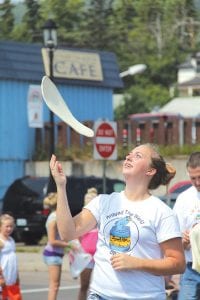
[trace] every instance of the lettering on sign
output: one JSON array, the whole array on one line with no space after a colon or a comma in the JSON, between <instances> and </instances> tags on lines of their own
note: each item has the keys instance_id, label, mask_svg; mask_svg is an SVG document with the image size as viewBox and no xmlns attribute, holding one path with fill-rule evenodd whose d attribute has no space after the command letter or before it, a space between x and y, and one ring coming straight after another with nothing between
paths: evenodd
<instances>
[{"instance_id":1,"label":"lettering on sign","mask_svg":"<svg viewBox=\"0 0 200 300\"><path fill-rule=\"evenodd\" d=\"M102 122L96 122L95 125L95 137L94 154L94 158L101 159L116 159L117 154L116 149L116 123L114 122L108 122L104 121Z\"/></svg>"},{"instance_id":2,"label":"lettering on sign","mask_svg":"<svg viewBox=\"0 0 200 300\"><path fill-rule=\"evenodd\" d=\"M60 78L77 79L83 80L102 81L103 79L103 75L102 71L100 58L98 53L83 52L77 51L62 50L57 49L54 50L53 69L53 73L54 77ZM49 57L47 49L43 47L42 52L43 60L45 68L45 72L49 77Z\"/></svg>"}]
</instances>

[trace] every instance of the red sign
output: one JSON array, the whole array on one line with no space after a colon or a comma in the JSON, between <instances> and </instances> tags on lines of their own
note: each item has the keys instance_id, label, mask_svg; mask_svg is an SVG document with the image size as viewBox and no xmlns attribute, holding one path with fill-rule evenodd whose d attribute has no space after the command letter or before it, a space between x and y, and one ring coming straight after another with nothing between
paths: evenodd
<instances>
[{"instance_id":1,"label":"red sign","mask_svg":"<svg viewBox=\"0 0 200 300\"><path fill-rule=\"evenodd\" d=\"M116 123L114 122L98 122L96 127L95 134L95 141L96 157L94 158L101 158L105 159L109 158L112 159L116 159Z\"/></svg>"}]
</instances>

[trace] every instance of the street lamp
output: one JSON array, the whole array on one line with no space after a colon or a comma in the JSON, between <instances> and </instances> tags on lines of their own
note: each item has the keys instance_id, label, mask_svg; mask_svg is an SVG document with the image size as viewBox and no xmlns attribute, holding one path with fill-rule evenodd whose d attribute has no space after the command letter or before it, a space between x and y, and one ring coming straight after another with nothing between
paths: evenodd
<instances>
[{"instance_id":1,"label":"street lamp","mask_svg":"<svg viewBox=\"0 0 200 300\"><path fill-rule=\"evenodd\" d=\"M57 45L57 27L54 21L50 19L48 19L44 25L43 28L43 35L44 45L46 48L48 52L49 58L49 78L53 81L54 74L53 73L53 68L54 50ZM50 133L49 137L50 137L49 154L49 158L50 160L52 154L55 153L55 143L54 122L54 115L52 111L50 109ZM50 170L48 187L47 188L47 194L53 191L55 185L53 177Z\"/></svg>"},{"instance_id":2,"label":"street lamp","mask_svg":"<svg viewBox=\"0 0 200 300\"><path fill-rule=\"evenodd\" d=\"M122 72L119 74L121 78L125 77L129 75L135 75L141 73L146 70L147 66L144 64L135 64L137 65L130 66L127 70Z\"/></svg>"},{"instance_id":3,"label":"street lamp","mask_svg":"<svg viewBox=\"0 0 200 300\"><path fill-rule=\"evenodd\" d=\"M43 34L44 46L47 48L49 57L49 77L53 82L53 64L54 54L54 50L57 45L57 27L54 21L50 19L48 19L44 25L43 28ZM50 109L50 140L49 159L51 156L55 151L55 142L54 123L54 115L52 111Z\"/></svg>"}]
</instances>

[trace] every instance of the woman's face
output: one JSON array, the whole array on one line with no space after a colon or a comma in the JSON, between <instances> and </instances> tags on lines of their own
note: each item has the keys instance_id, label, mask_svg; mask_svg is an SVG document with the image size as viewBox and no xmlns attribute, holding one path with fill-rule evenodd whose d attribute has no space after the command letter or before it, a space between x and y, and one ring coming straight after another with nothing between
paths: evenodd
<instances>
[{"instance_id":1,"label":"woman's face","mask_svg":"<svg viewBox=\"0 0 200 300\"><path fill-rule=\"evenodd\" d=\"M125 175L129 174L134 176L137 175L137 176L146 174L146 173L150 168L151 162L151 158L152 152L151 148L145 145L142 145L135 148L127 155L125 160L123 164L123 174Z\"/></svg>"}]
</instances>

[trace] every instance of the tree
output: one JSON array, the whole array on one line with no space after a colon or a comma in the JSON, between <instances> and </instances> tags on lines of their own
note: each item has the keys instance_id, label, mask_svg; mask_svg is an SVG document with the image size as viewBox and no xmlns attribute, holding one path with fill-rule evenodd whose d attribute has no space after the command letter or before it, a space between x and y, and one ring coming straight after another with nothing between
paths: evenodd
<instances>
[{"instance_id":1,"label":"tree","mask_svg":"<svg viewBox=\"0 0 200 300\"><path fill-rule=\"evenodd\" d=\"M142 76L143 75L138 75L138 78L134 79L134 84L124 92L124 100L122 104L116 108L115 113L115 120L122 119L127 119L129 114L149 112L155 109L159 106L161 106L170 100L169 92L167 88L165 88L161 85L157 84L154 84L149 80ZM141 76L140 80L139 76Z\"/></svg>"},{"instance_id":2,"label":"tree","mask_svg":"<svg viewBox=\"0 0 200 300\"><path fill-rule=\"evenodd\" d=\"M56 23L58 28L58 32L59 44L63 46L74 47L78 47L81 43L83 31L82 30L82 24L83 14L84 0L51 0L47 1L43 0L41 2L41 8L40 10L43 20L47 20L48 18L52 18Z\"/></svg>"},{"instance_id":3,"label":"tree","mask_svg":"<svg viewBox=\"0 0 200 300\"><path fill-rule=\"evenodd\" d=\"M112 30L112 23L114 12L113 6L114 0L91 0L87 1L87 5L85 5L83 14L82 31L83 35L82 36L82 46L89 48L103 50L109 50L114 48L115 42L115 34L116 32Z\"/></svg>"},{"instance_id":4,"label":"tree","mask_svg":"<svg viewBox=\"0 0 200 300\"><path fill-rule=\"evenodd\" d=\"M23 21L23 22L26 26L26 30L27 34L29 37L29 41L35 42L40 41L41 41L41 30L40 26L41 22L41 18L39 8L40 10L40 6L37 0L25 0L25 5L26 3L27 10L24 16Z\"/></svg>"},{"instance_id":5,"label":"tree","mask_svg":"<svg viewBox=\"0 0 200 300\"><path fill-rule=\"evenodd\" d=\"M170 100L168 91L170 86L177 80L177 69L179 64L184 61L187 55L198 48L197 30L188 25L192 23L198 26L198 17L196 13L193 1L181 0L156 0L152 2L151 0L135 0L127 4L134 6L133 17L129 19L131 26L127 30L128 34L125 34L126 38L126 50L123 51L117 47L118 54L121 66L125 61L127 64L124 69L133 64L130 59L135 63L145 63L148 67L148 71L143 74L140 81L133 81L131 77L124 78L125 86L125 96L128 92L130 97L125 97L125 102L116 110L116 117L125 117L130 113L143 112L152 110L156 106L161 106ZM122 1L123 8L118 7L118 19L120 14L123 16L125 11L124 5L127 1ZM191 32L193 37L191 43Z\"/></svg>"},{"instance_id":6,"label":"tree","mask_svg":"<svg viewBox=\"0 0 200 300\"><path fill-rule=\"evenodd\" d=\"M10 0L4 0L4 2L0 4L0 39L8 39L12 36L11 35L14 25L14 16L12 11L13 7Z\"/></svg>"},{"instance_id":7,"label":"tree","mask_svg":"<svg viewBox=\"0 0 200 300\"><path fill-rule=\"evenodd\" d=\"M13 33L13 38L16 40L24 41L29 42L38 42L42 40L41 15L40 17L40 6L37 0L26 0L24 1L25 7L25 13L20 24L17 24Z\"/></svg>"},{"instance_id":8,"label":"tree","mask_svg":"<svg viewBox=\"0 0 200 300\"><path fill-rule=\"evenodd\" d=\"M169 88L176 80L178 65L184 61L189 53L199 50L199 9L193 0L109 0L42 0L38 1L30 0L26 0L27 11L21 25L15 26L15 30L13 35L17 40L32 41L42 41L42 26L48 18L52 18L56 23L58 27L58 36L59 46L63 46L85 48L115 52L118 60L120 71L126 70L129 66L140 63L146 64L148 68L142 76L138 76L133 82L132 77L124 78L125 87L124 92L127 105L118 109L124 112L117 113L118 116L127 114L139 111L151 110L155 106L160 106L170 100L168 92Z\"/></svg>"}]
</instances>

